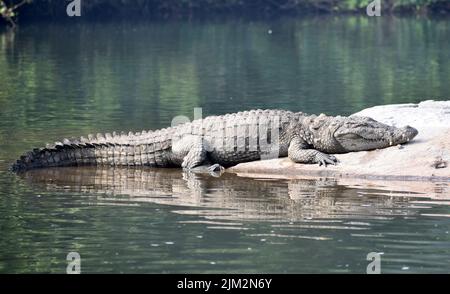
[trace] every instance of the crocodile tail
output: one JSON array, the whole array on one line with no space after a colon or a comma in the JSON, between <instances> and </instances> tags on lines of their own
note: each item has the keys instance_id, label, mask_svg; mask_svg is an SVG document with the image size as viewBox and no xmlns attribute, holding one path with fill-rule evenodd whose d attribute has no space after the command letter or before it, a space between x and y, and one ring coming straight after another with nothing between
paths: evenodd
<instances>
[{"instance_id":1,"label":"crocodile tail","mask_svg":"<svg viewBox=\"0 0 450 294\"><path fill-rule=\"evenodd\" d=\"M37 168L68 166L101 165L109 165L132 166L142 165L157 166L166 166L170 163L163 150L170 148L169 132L166 128L155 133L145 131L134 133L130 132L127 134L123 132L119 134L115 132L103 134L91 135L77 139L65 139L60 142L56 142L43 148L34 149L24 154L12 165L10 169L15 172L21 172ZM156 140L157 144L150 144Z\"/></svg>"},{"instance_id":2,"label":"crocodile tail","mask_svg":"<svg viewBox=\"0 0 450 294\"><path fill-rule=\"evenodd\" d=\"M90 134L87 139L83 137L79 139L65 139L61 142L56 142L43 148L37 148L24 154L11 166L11 170L15 172L19 172L37 168L64 166L86 165L90 165L107 162L103 162L102 154L106 154L109 148L118 144L113 141L107 142L104 136L99 134L96 138Z\"/></svg>"}]
</instances>

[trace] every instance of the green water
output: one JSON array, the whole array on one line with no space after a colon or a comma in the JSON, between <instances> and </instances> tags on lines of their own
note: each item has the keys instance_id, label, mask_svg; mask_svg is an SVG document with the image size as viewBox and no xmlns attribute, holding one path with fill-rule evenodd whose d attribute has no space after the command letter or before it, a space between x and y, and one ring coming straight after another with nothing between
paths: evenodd
<instances>
[{"instance_id":1,"label":"green water","mask_svg":"<svg viewBox=\"0 0 450 294\"><path fill-rule=\"evenodd\" d=\"M110 170L86 168L40 170L19 177L7 171L8 166L24 151L62 138L101 132L153 129L168 126L175 115L186 115L193 119L193 107L203 107L203 115L218 114L253 108L281 108L312 113L349 114L373 105L412 102L428 99L447 100L450 94L450 20L347 17L292 19L266 21L228 20L212 22L29 24L14 32L0 31L0 273L66 272L66 255L73 250L81 254L81 272L216 273L256 273L343 272L366 273L368 252L382 252L381 272L450 272L450 247L449 188L447 183L434 183L433 194L417 194L380 186L346 185L332 179L286 180L252 179L228 175L218 178L183 173L179 170Z\"/></svg>"}]
</instances>

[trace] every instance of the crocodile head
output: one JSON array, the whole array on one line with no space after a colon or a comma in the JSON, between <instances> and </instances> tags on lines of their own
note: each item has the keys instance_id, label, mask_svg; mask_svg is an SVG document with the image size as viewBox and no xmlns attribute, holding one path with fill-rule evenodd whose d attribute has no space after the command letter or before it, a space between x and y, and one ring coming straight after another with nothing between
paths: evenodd
<instances>
[{"instance_id":1,"label":"crocodile head","mask_svg":"<svg viewBox=\"0 0 450 294\"><path fill-rule=\"evenodd\" d=\"M419 133L415 128L408 126L399 128L381 123L371 118L354 116L355 117L338 117L333 120L330 125L330 135L332 135L334 139L342 148L344 152L361 151L379 149L395 145L406 143L413 139Z\"/></svg>"}]
</instances>

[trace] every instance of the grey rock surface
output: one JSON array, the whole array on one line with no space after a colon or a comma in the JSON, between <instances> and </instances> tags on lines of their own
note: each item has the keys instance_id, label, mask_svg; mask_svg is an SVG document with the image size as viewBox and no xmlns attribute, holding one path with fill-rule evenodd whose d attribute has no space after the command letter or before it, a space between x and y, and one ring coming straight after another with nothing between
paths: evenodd
<instances>
[{"instance_id":1,"label":"grey rock surface","mask_svg":"<svg viewBox=\"0 0 450 294\"><path fill-rule=\"evenodd\" d=\"M420 180L424 181L437 180L450 181L450 101L435 101L430 100L415 104L404 104L377 106L366 109L352 115L370 117L380 122L398 127L409 125L417 129L419 133L412 141L404 145L392 146L384 149L337 154L339 164L325 167L316 165L295 163L287 158L282 158L244 163L239 164L226 171L243 175L262 175L273 177L322 176L392 180Z\"/></svg>"}]
</instances>

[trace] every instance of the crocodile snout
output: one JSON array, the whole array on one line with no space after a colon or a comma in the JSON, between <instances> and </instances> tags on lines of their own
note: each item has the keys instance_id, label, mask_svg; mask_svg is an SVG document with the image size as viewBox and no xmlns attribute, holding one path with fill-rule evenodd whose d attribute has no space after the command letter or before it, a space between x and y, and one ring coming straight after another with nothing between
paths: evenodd
<instances>
[{"instance_id":1,"label":"crocodile snout","mask_svg":"<svg viewBox=\"0 0 450 294\"><path fill-rule=\"evenodd\" d=\"M410 126L407 126L403 129L405 129L405 136L411 140L418 135L418 130Z\"/></svg>"},{"instance_id":2,"label":"crocodile snout","mask_svg":"<svg viewBox=\"0 0 450 294\"><path fill-rule=\"evenodd\" d=\"M410 141L415 137L417 136L418 132L418 130L410 126L406 126L400 129L399 135L397 138L399 142L397 143L405 143Z\"/></svg>"}]
</instances>

